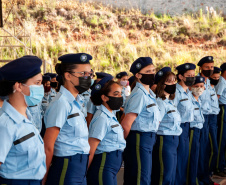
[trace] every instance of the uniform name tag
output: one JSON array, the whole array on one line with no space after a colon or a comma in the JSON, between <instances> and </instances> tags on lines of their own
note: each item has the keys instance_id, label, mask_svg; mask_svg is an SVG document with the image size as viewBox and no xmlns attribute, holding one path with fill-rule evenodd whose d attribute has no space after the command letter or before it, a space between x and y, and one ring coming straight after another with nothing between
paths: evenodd
<instances>
[{"instance_id":1,"label":"uniform name tag","mask_svg":"<svg viewBox=\"0 0 226 185\"><path fill-rule=\"evenodd\" d=\"M112 125L111 128L114 128L119 126L117 123L116 125Z\"/></svg>"},{"instance_id":2,"label":"uniform name tag","mask_svg":"<svg viewBox=\"0 0 226 185\"><path fill-rule=\"evenodd\" d=\"M75 113L70 115L66 118L68 119L79 116L79 113Z\"/></svg>"},{"instance_id":3,"label":"uniform name tag","mask_svg":"<svg viewBox=\"0 0 226 185\"><path fill-rule=\"evenodd\" d=\"M189 99L181 99L180 102L187 101Z\"/></svg>"},{"instance_id":4,"label":"uniform name tag","mask_svg":"<svg viewBox=\"0 0 226 185\"><path fill-rule=\"evenodd\" d=\"M155 106L157 105L155 104L151 104L146 106L148 108Z\"/></svg>"},{"instance_id":5,"label":"uniform name tag","mask_svg":"<svg viewBox=\"0 0 226 185\"><path fill-rule=\"evenodd\" d=\"M195 108L194 110L199 110L199 108Z\"/></svg>"},{"instance_id":6,"label":"uniform name tag","mask_svg":"<svg viewBox=\"0 0 226 185\"><path fill-rule=\"evenodd\" d=\"M15 146L16 145L19 144L25 141L34 136L35 136L34 132L33 132L29 134L24 136L21 138L13 142Z\"/></svg>"},{"instance_id":7,"label":"uniform name tag","mask_svg":"<svg viewBox=\"0 0 226 185\"><path fill-rule=\"evenodd\" d=\"M54 97L56 96L52 96L50 97Z\"/></svg>"},{"instance_id":8,"label":"uniform name tag","mask_svg":"<svg viewBox=\"0 0 226 185\"><path fill-rule=\"evenodd\" d=\"M173 112L177 112L175 110L171 110L166 113L169 114Z\"/></svg>"},{"instance_id":9,"label":"uniform name tag","mask_svg":"<svg viewBox=\"0 0 226 185\"><path fill-rule=\"evenodd\" d=\"M89 96L89 94L85 94L82 96Z\"/></svg>"},{"instance_id":10,"label":"uniform name tag","mask_svg":"<svg viewBox=\"0 0 226 185\"><path fill-rule=\"evenodd\" d=\"M28 106L31 107L36 107L38 105L33 105L35 106Z\"/></svg>"},{"instance_id":11,"label":"uniform name tag","mask_svg":"<svg viewBox=\"0 0 226 185\"><path fill-rule=\"evenodd\" d=\"M212 96L216 95L214 94L210 95Z\"/></svg>"},{"instance_id":12,"label":"uniform name tag","mask_svg":"<svg viewBox=\"0 0 226 185\"><path fill-rule=\"evenodd\" d=\"M42 101L42 103L47 103L47 101Z\"/></svg>"}]
</instances>

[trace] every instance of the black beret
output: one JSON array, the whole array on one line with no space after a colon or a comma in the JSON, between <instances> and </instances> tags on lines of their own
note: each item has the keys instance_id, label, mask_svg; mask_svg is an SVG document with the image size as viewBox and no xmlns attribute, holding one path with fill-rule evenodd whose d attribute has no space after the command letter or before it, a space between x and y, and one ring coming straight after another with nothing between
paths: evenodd
<instances>
[{"instance_id":1,"label":"black beret","mask_svg":"<svg viewBox=\"0 0 226 185\"><path fill-rule=\"evenodd\" d=\"M36 56L27 55L12 61L0 68L0 75L2 79L9 81L19 81L28 79L36 75L41 72L41 70L40 68L42 64L42 60Z\"/></svg>"},{"instance_id":2,"label":"black beret","mask_svg":"<svg viewBox=\"0 0 226 185\"><path fill-rule=\"evenodd\" d=\"M98 79L101 79L108 76L112 76L110 74L102 72L97 72L95 73Z\"/></svg>"},{"instance_id":3,"label":"black beret","mask_svg":"<svg viewBox=\"0 0 226 185\"><path fill-rule=\"evenodd\" d=\"M107 75L109 76L105 77L98 82L92 89L91 96L92 96L96 93L100 91L104 86L106 83L113 79L113 76L111 75Z\"/></svg>"},{"instance_id":4,"label":"black beret","mask_svg":"<svg viewBox=\"0 0 226 185\"><path fill-rule=\"evenodd\" d=\"M50 81L51 79L51 77L47 75L43 75L43 81Z\"/></svg>"},{"instance_id":5,"label":"black beret","mask_svg":"<svg viewBox=\"0 0 226 185\"><path fill-rule=\"evenodd\" d=\"M64 63L79 64L89 64L90 62L91 59L92 61L92 56L88 54L84 53L77 53L75 54L67 54L59 57L58 60L62 62L60 63Z\"/></svg>"},{"instance_id":6,"label":"black beret","mask_svg":"<svg viewBox=\"0 0 226 185\"><path fill-rule=\"evenodd\" d=\"M178 70L178 73L190 70L195 70L196 69L196 65L192 63L186 63L181 65L180 65L176 67L176 70Z\"/></svg>"},{"instance_id":7,"label":"black beret","mask_svg":"<svg viewBox=\"0 0 226 185\"><path fill-rule=\"evenodd\" d=\"M167 72L171 72L171 68L169 67L165 67L161 69L156 73L155 78L155 83L156 85Z\"/></svg>"},{"instance_id":8,"label":"black beret","mask_svg":"<svg viewBox=\"0 0 226 185\"><path fill-rule=\"evenodd\" d=\"M221 71L221 69L217 67L214 67L214 71L213 74L218 73L222 72Z\"/></svg>"},{"instance_id":9,"label":"black beret","mask_svg":"<svg viewBox=\"0 0 226 185\"><path fill-rule=\"evenodd\" d=\"M207 56L205 57L204 57L199 61L197 65L200 66L201 66L206 63L210 63L214 62L213 57L214 56Z\"/></svg>"},{"instance_id":10,"label":"black beret","mask_svg":"<svg viewBox=\"0 0 226 185\"><path fill-rule=\"evenodd\" d=\"M194 85L198 83L205 83L205 78L201 76L197 76L195 77L196 79Z\"/></svg>"},{"instance_id":11,"label":"black beret","mask_svg":"<svg viewBox=\"0 0 226 185\"><path fill-rule=\"evenodd\" d=\"M137 59L136 59L131 66L130 71L131 72L135 75L137 73L142 69L147 66L151 64L153 64L152 61L153 60L149 57L141 57Z\"/></svg>"},{"instance_id":12,"label":"black beret","mask_svg":"<svg viewBox=\"0 0 226 185\"><path fill-rule=\"evenodd\" d=\"M226 63L223 63L220 67L221 70L224 71L226 70Z\"/></svg>"},{"instance_id":13,"label":"black beret","mask_svg":"<svg viewBox=\"0 0 226 185\"><path fill-rule=\"evenodd\" d=\"M118 79L122 78L124 76L128 76L127 72L121 72L117 74L116 77Z\"/></svg>"}]
</instances>

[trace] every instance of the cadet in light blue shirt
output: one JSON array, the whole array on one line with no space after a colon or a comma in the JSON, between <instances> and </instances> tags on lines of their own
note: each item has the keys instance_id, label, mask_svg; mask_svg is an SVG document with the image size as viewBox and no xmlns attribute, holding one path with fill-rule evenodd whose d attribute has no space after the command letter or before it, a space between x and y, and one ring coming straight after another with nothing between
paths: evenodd
<instances>
[{"instance_id":1,"label":"cadet in light blue shirt","mask_svg":"<svg viewBox=\"0 0 226 185\"><path fill-rule=\"evenodd\" d=\"M0 134L1 138L0 143L0 184L32 185L39 185L46 172L46 159L43 141L28 109L27 106L33 106L40 103L44 94L44 89L41 83L42 81L41 68L42 60L35 56L24 56L8 63L1 68L0 69L0 75L2 78L0 81L0 96L8 96L0 110Z\"/></svg>"},{"instance_id":2,"label":"cadet in light blue shirt","mask_svg":"<svg viewBox=\"0 0 226 185\"><path fill-rule=\"evenodd\" d=\"M204 86L205 78L200 76L196 76L195 84L191 87L192 97L192 102L194 106L194 119L190 124L190 129L189 154L187 180L188 184L196 184L197 175L198 171L199 151L200 145L200 137L201 129L203 128L204 118L201 108L201 102L199 98L200 96L204 91Z\"/></svg>"},{"instance_id":3,"label":"cadet in light blue shirt","mask_svg":"<svg viewBox=\"0 0 226 185\"><path fill-rule=\"evenodd\" d=\"M90 185L102 184L105 185L113 184L117 184L117 178L116 176L121 166L122 162L122 153L126 145L126 141L125 141L122 128L112 110L118 110L122 106L123 102L123 98L121 95L121 87L116 82L112 81L113 77L112 76L108 76L99 81L94 87L92 91L91 98L94 104L100 106L98 110L95 113L90 125L89 132L90 153L89 162L90 165L87 176L87 183Z\"/></svg>"},{"instance_id":4,"label":"cadet in light blue shirt","mask_svg":"<svg viewBox=\"0 0 226 185\"><path fill-rule=\"evenodd\" d=\"M178 82L176 86L176 93L174 101L174 103L180 113L181 119L181 127L183 131L179 138L179 144L177 154L177 168L175 185L187 184L186 183L187 169L189 150L189 134L190 122L194 120L194 113L193 111L194 109L191 98L191 93L188 88L194 84L195 80L195 71L196 67L194 64L190 63L186 63L175 67L178 71Z\"/></svg>"},{"instance_id":5,"label":"cadet in light blue shirt","mask_svg":"<svg viewBox=\"0 0 226 185\"><path fill-rule=\"evenodd\" d=\"M218 130L217 132L218 126L218 121L217 117L220 111L218 98L216 93L215 86L219 82L221 69L217 67L214 67L214 69L213 76L212 74L209 78L211 86L210 85L211 104L211 109L212 111L210 115L209 116L209 146L210 162L209 160L210 168L210 175L211 177L216 168L218 153L218 147L217 136Z\"/></svg>"},{"instance_id":6,"label":"cadet in light blue shirt","mask_svg":"<svg viewBox=\"0 0 226 185\"><path fill-rule=\"evenodd\" d=\"M217 134L218 140L218 154L216 168L215 174L222 177L226 177L226 174L224 169L225 167L225 159L226 141L226 136L225 138L226 132L226 126L225 128L226 122L225 114L226 106L226 63L224 63L220 66L221 72L221 74L219 82L216 86L216 89L217 95L219 99L220 108L220 112L218 116L218 136Z\"/></svg>"},{"instance_id":7,"label":"cadet in light blue shirt","mask_svg":"<svg viewBox=\"0 0 226 185\"><path fill-rule=\"evenodd\" d=\"M212 112L211 104L212 104L210 88L211 88L210 81L208 78L213 74L214 68L214 60L212 56L205 56L207 57L203 57L198 63L199 68L200 66L200 71L201 73L199 75L205 78L205 89L201 96L199 98L201 102L202 111L204 116L205 121L201 130L201 134L200 143L202 143L200 146L199 159L203 159L204 160L199 160L198 171L198 180L199 184L209 184L210 179L209 168L209 156L211 156L206 154L209 153L210 148L209 143L209 133L210 115Z\"/></svg>"},{"instance_id":8,"label":"cadet in light blue shirt","mask_svg":"<svg viewBox=\"0 0 226 185\"><path fill-rule=\"evenodd\" d=\"M28 110L29 110L31 114L36 127L39 131L40 133L42 129L42 122L43 112L42 114L43 110L42 112L41 101L39 104L32 106L28 106Z\"/></svg>"},{"instance_id":9,"label":"cadet in light blue shirt","mask_svg":"<svg viewBox=\"0 0 226 185\"><path fill-rule=\"evenodd\" d=\"M156 133L158 129L160 122L160 114L158 106L155 97L155 95L149 87L153 85L154 83L155 68L150 57L141 57L136 60L132 63L130 70L136 78L136 85L127 99L124 108L125 116L121 124L124 130L124 135L127 141L127 145L124 154L124 165L125 170L124 179L124 185L130 185L135 183L133 182L140 182L140 184L151 184L152 155L152 151L156 140Z\"/></svg>"},{"instance_id":10,"label":"cadet in light blue shirt","mask_svg":"<svg viewBox=\"0 0 226 185\"><path fill-rule=\"evenodd\" d=\"M47 169L49 169L48 176L43 180L49 185L55 185L60 183L65 184L82 185L86 185L86 176L89 151L90 149L88 141L88 130L86 121L84 115L81 111L81 94L89 89L91 84L91 78L92 74L91 69L90 60L92 60L92 56L85 53L80 53L76 54L67 54L58 58L61 62L55 66L57 74L62 76L63 84L60 84L60 90L47 109L44 117L44 121L46 126L46 132L44 138L47 160ZM64 178L62 181L61 174L65 174ZM67 165L67 169L65 170L65 165Z\"/></svg>"},{"instance_id":11,"label":"cadet in light blue shirt","mask_svg":"<svg viewBox=\"0 0 226 185\"><path fill-rule=\"evenodd\" d=\"M180 115L178 111L176 106L174 105L173 100L175 98L176 86L176 74L172 73L170 68L163 68L155 75L160 77L156 89L157 103L160 109L161 117L162 118L160 124L157 134L157 138L156 143L154 147L153 154L153 163L154 169L152 173L152 184L170 184L174 185L176 176L177 154L177 150L179 142L179 136L182 132L182 128L180 127L181 121Z\"/></svg>"}]
</instances>

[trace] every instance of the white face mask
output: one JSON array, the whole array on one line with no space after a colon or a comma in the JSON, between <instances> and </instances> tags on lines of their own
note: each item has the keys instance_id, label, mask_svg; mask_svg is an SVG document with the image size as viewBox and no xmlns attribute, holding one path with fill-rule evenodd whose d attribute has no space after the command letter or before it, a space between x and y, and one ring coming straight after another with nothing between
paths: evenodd
<instances>
[{"instance_id":1,"label":"white face mask","mask_svg":"<svg viewBox=\"0 0 226 185\"><path fill-rule=\"evenodd\" d=\"M197 88L193 88L192 86L191 90L194 95L198 97L201 96L204 91L204 88L199 87Z\"/></svg>"}]
</instances>

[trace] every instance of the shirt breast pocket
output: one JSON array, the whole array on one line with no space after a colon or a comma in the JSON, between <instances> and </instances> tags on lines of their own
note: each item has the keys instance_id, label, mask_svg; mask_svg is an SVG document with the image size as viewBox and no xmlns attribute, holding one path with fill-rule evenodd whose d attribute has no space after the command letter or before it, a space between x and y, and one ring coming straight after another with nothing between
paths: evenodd
<instances>
[{"instance_id":1,"label":"shirt breast pocket","mask_svg":"<svg viewBox=\"0 0 226 185\"><path fill-rule=\"evenodd\" d=\"M146 106L145 116L146 118L150 118L154 116L154 113L157 107L158 106L154 103L152 104L150 104Z\"/></svg>"},{"instance_id":2,"label":"shirt breast pocket","mask_svg":"<svg viewBox=\"0 0 226 185\"><path fill-rule=\"evenodd\" d=\"M112 141L117 142L118 142L119 136L120 131L122 131L120 125L118 124L114 124L116 125L112 125L111 128L111 137Z\"/></svg>"},{"instance_id":3,"label":"shirt breast pocket","mask_svg":"<svg viewBox=\"0 0 226 185\"><path fill-rule=\"evenodd\" d=\"M17 165L17 169L18 171L23 169L27 166L30 168L34 168L35 166L36 165L32 162L34 156L37 155L38 149L37 142L39 142L41 141L38 137L34 132L32 132L28 134L21 137L13 142L14 145L17 152L17 161L18 161Z\"/></svg>"},{"instance_id":4,"label":"shirt breast pocket","mask_svg":"<svg viewBox=\"0 0 226 185\"><path fill-rule=\"evenodd\" d=\"M69 114L67 122L69 126L70 127L65 129L68 134L73 136L76 137L81 137L88 136L88 129L83 117L81 117L79 113L75 113L70 115Z\"/></svg>"}]
</instances>

